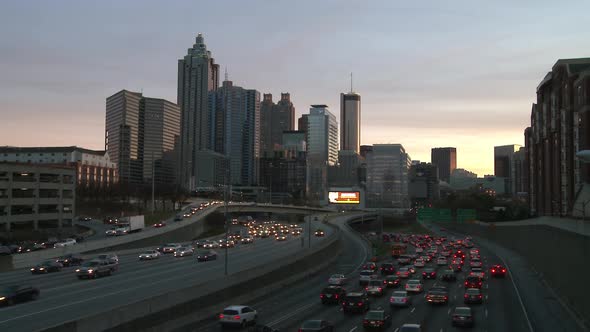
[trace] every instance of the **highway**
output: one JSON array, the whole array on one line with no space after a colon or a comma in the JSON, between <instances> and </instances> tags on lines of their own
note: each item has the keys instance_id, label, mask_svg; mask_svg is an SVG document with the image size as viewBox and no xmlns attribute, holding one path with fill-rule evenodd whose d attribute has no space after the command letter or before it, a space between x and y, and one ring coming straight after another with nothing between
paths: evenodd
<instances>
[{"instance_id":1,"label":"highway","mask_svg":"<svg viewBox=\"0 0 590 332\"><path fill-rule=\"evenodd\" d=\"M282 331L297 331L304 320L319 319L331 321L335 327L335 331L351 332L362 331L363 314L344 314L338 305L322 305L318 296L332 273L346 273L349 281L346 287L347 291L358 291L362 290L358 283L359 266L368 259L369 248L359 237L346 226L340 223L343 243L347 244L334 265L313 277L285 288L269 296L246 303L259 311L259 322ZM489 267L494 264L503 264L503 260L487 248L479 246L475 243L479 249L486 273L486 278L483 289L484 303L479 305L468 305L474 309L475 327L468 330L485 332L492 331L502 332L509 331L581 331L574 323L566 321L556 329L554 323L563 316L545 317L549 324L545 325L540 321L533 326L529 320L530 312L535 307L527 308L527 312L523 311L520 296L512 282L511 277L501 278L489 278ZM381 308L392 312L393 324L387 331L397 332L402 324L409 323L420 323L424 331L459 331L465 329L452 327L451 322L452 309L458 306L465 306L463 302L464 289L463 282L467 272L460 272L455 283L444 283L449 288L450 302L444 305L434 305L426 302L424 293L412 295L412 305L407 308L389 308L389 296L396 288L390 289L380 298L371 298L371 308ZM217 321L210 321L177 328L175 332L188 331L220 331ZM422 282L426 291L435 283L443 283L442 281L427 280ZM413 278L421 279L421 268L417 268L417 272ZM469 258L466 258L464 271L469 269ZM434 260L425 266L436 267ZM457 239L462 237L457 233Z\"/></svg>"},{"instance_id":2,"label":"highway","mask_svg":"<svg viewBox=\"0 0 590 332\"><path fill-rule=\"evenodd\" d=\"M75 267L65 268L61 271L42 275L32 275L27 269L0 273L0 285L31 284L40 288L41 294L38 300L7 307L0 308L0 331L34 331L46 328L80 317L99 312L178 289L207 282L222 282L224 275L224 249L218 249L218 260L198 263L193 257L178 258L168 255L152 261L139 261L137 254L120 256L119 270L111 276L90 280L78 280L74 273ZM274 238L256 239L254 244L237 246L229 249L229 274L265 264L282 257L286 257L302 249L300 237L293 238L289 235L287 241L278 242ZM325 238L311 237L312 247ZM307 247L307 233L306 224L302 224L304 228L305 247ZM323 227L328 236L333 230ZM312 231L317 227L313 222Z\"/></svg>"}]
</instances>

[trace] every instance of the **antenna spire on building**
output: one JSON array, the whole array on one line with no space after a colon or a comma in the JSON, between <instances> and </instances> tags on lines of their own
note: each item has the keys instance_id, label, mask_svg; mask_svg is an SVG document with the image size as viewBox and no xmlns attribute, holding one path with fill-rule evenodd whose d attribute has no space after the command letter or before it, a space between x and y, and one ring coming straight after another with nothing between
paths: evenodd
<instances>
[{"instance_id":1,"label":"antenna spire on building","mask_svg":"<svg viewBox=\"0 0 590 332\"><path fill-rule=\"evenodd\" d=\"M225 66L225 81L228 81L228 77L227 66Z\"/></svg>"},{"instance_id":2,"label":"antenna spire on building","mask_svg":"<svg viewBox=\"0 0 590 332\"><path fill-rule=\"evenodd\" d=\"M350 90L351 94L354 90L353 89L353 74L351 71L350 76L350 82L351 86Z\"/></svg>"}]
</instances>

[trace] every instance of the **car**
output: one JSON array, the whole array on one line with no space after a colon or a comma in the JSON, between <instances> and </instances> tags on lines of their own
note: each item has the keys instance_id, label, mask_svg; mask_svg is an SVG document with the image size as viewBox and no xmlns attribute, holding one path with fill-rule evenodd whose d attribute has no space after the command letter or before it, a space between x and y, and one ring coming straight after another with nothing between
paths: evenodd
<instances>
[{"instance_id":1,"label":"car","mask_svg":"<svg viewBox=\"0 0 590 332\"><path fill-rule=\"evenodd\" d=\"M155 228L160 228L166 226L166 222L162 221L156 223L152 226Z\"/></svg>"},{"instance_id":2,"label":"car","mask_svg":"<svg viewBox=\"0 0 590 332\"><path fill-rule=\"evenodd\" d=\"M400 267L396 273L397 276L401 278L409 278L411 271L406 267Z\"/></svg>"},{"instance_id":3,"label":"car","mask_svg":"<svg viewBox=\"0 0 590 332\"><path fill-rule=\"evenodd\" d=\"M55 262L60 264L65 267L76 265L80 265L84 260L81 255L75 254L66 254L68 255L61 256L56 259Z\"/></svg>"},{"instance_id":4,"label":"car","mask_svg":"<svg viewBox=\"0 0 590 332\"><path fill-rule=\"evenodd\" d=\"M423 253L424 249L423 251L423 248L419 247L418 248L417 247L415 251L417 254L422 253Z\"/></svg>"},{"instance_id":5,"label":"car","mask_svg":"<svg viewBox=\"0 0 590 332\"><path fill-rule=\"evenodd\" d=\"M193 215L189 212L187 212L183 214L183 218L189 218Z\"/></svg>"},{"instance_id":6,"label":"car","mask_svg":"<svg viewBox=\"0 0 590 332\"><path fill-rule=\"evenodd\" d=\"M228 239L227 241L224 239L220 240L219 241L219 248L231 248L235 247L235 241Z\"/></svg>"},{"instance_id":7,"label":"car","mask_svg":"<svg viewBox=\"0 0 590 332\"><path fill-rule=\"evenodd\" d=\"M217 254L214 250L208 249L210 250L200 250L194 255L197 257L197 261L199 262L204 261L216 260L217 258Z\"/></svg>"},{"instance_id":8,"label":"car","mask_svg":"<svg viewBox=\"0 0 590 332\"><path fill-rule=\"evenodd\" d=\"M382 263L379 269L382 275L390 275L395 273L395 267L393 263Z\"/></svg>"},{"instance_id":9,"label":"car","mask_svg":"<svg viewBox=\"0 0 590 332\"><path fill-rule=\"evenodd\" d=\"M328 280L328 284L331 285L343 285L347 282L347 278L342 274L332 274Z\"/></svg>"},{"instance_id":10,"label":"car","mask_svg":"<svg viewBox=\"0 0 590 332\"><path fill-rule=\"evenodd\" d=\"M118 263L119 261L119 259L117 255L113 253L108 253L106 254L101 254L97 256L97 259L102 260L106 260L110 261L114 263Z\"/></svg>"},{"instance_id":11,"label":"car","mask_svg":"<svg viewBox=\"0 0 590 332\"><path fill-rule=\"evenodd\" d=\"M0 288L0 305L4 305L7 306L15 304L32 300L35 300L39 297L40 291L39 289L30 285L11 285Z\"/></svg>"},{"instance_id":12,"label":"car","mask_svg":"<svg viewBox=\"0 0 590 332\"><path fill-rule=\"evenodd\" d=\"M422 273L422 278L425 279L436 279L437 272L436 271L434 268L425 268L423 272Z\"/></svg>"},{"instance_id":13,"label":"car","mask_svg":"<svg viewBox=\"0 0 590 332\"><path fill-rule=\"evenodd\" d=\"M255 324L258 317L257 311L249 306L239 305L232 305L225 308L219 316L219 322L222 327L231 326L237 326L244 327Z\"/></svg>"},{"instance_id":14,"label":"car","mask_svg":"<svg viewBox=\"0 0 590 332\"><path fill-rule=\"evenodd\" d=\"M396 275L389 275L385 277L385 284L387 288L391 288L398 287L400 283L400 278Z\"/></svg>"},{"instance_id":15,"label":"car","mask_svg":"<svg viewBox=\"0 0 590 332\"><path fill-rule=\"evenodd\" d=\"M470 288L477 288L481 289L483 282L481 277L471 275L466 277L464 284L465 289Z\"/></svg>"},{"instance_id":16,"label":"car","mask_svg":"<svg viewBox=\"0 0 590 332\"><path fill-rule=\"evenodd\" d=\"M159 251L155 250L149 250L143 252L138 256L139 260L151 260L159 258L161 255L161 253Z\"/></svg>"},{"instance_id":17,"label":"car","mask_svg":"<svg viewBox=\"0 0 590 332\"><path fill-rule=\"evenodd\" d=\"M382 296L383 294L384 289L385 285L385 281L383 280L379 280L375 279L369 281L365 289L368 295L378 296Z\"/></svg>"},{"instance_id":18,"label":"car","mask_svg":"<svg viewBox=\"0 0 590 332\"><path fill-rule=\"evenodd\" d=\"M320 296L320 297L322 304L334 303L338 303L343 299L346 294L346 293L345 289L340 286L333 285L329 285L331 286L326 287L321 291Z\"/></svg>"},{"instance_id":19,"label":"car","mask_svg":"<svg viewBox=\"0 0 590 332\"><path fill-rule=\"evenodd\" d=\"M440 274L440 280L449 282L453 282L457 280L455 273L452 271L454 270L443 270Z\"/></svg>"},{"instance_id":20,"label":"car","mask_svg":"<svg viewBox=\"0 0 590 332\"><path fill-rule=\"evenodd\" d=\"M359 283L360 285L364 285L368 284L369 281L377 278L378 277L376 273L372 270L362 270L359 275Z\"/></svg>"},{"instance_id":21,"label":"car","mask_svg":"<svg viewBox=\"0 0 590 332\"><path fill-rule=\"evenodd\" d=\"M252 244L254 241L254 237L250 235L244 235L240 240L241 243L244 244Z\"/></svg>"},{"instance_id":22,"label":"car","mask_svg":"<svg viewBox=\"0 0 590 332\"><path fill-rule=\"evenodd\" d=\"M490 270L490 275L493 277L505 277L507 273L507 269L501 265L497 264L495 265L493 265Z\"/></svg>"},{"instance_id":23,"label":"car","mask_svg":"<svg viewBox=\"0 0 590 332\"><path fill-rule=\"evenodd\" d=\"M452 315L452 325L455 326L464 326L473 327L474 323L474 319L472 309L468 307L456 307L453 312Z\"/></svg>"},{"instance_id":24,"label":"car","mask_svg":"<svg viewBox=\"0 0 590 332\"><path fill-rule=\"evenodd\" d=\"M325 236L325 232L322 230L321 229L317 229L314 234L317 237L321 237Z\"/></svg>"},{"instance_id":25,"label":"car","mask_svg":"<svg viewBox=\"0 0 590 332\"><path fill-rule=\"evenodd\" d=\"M63 247L72 246L76 244L78 242L74 239L72 238L68 238L54 244L54 248L59 248Z\"/></svg>"},{"instance_id":26,"label":"car","mask_svg":"<svg viewBox=\"0 0 590 332\"><path fill-rule=\"evenodd\" d=\"M402 306L407 307L411 305L411 298L407 291L394 291L390 297L389 302L389 303L391 307L398 306Z\"/></svg>"},{"instance_id":27,"label":"car","mask_svg":"<svg viewBox=\"0 0 590 332\"><path fill-rule=\"evenodd\" d=\"M476 288L468 288L465 290L464 297L464 303L467 304L479 304L483 303L483 297L480 289Z\"/></svg>"},{"instance_id":28,"label":"car","mask_svg":"<svg viewBox=\"0 0 590 332\"><path fill-rule=\"evenodd\" d=\"M169 244L165 244L161 247L156 250L158 250L162 253L166 254L170 253L174 253L177 250L182 247L182 245L177 243L167 243Z\"/></svg>"},{"instance_id":29,"label":"car","mask_svg":"<svg viewBox=\"0 0 590 332\"><path fill-rule=\"evenodd\" d=\"M436 264L440 266L443 266L448 264L448 262L446 258L447 257L440 257L438 258L437 259Z\"/></svg>"},{"instance_id":30,"label":"car","mask_svg":"<svg viewBox=\"0 0 590 332\"><path fill-rule=\"evenodd\" d=\"M341 303L342 309L344 313L357 312L364 312L370 310L370 304L368 296L364 293L358 292L351 292L346 294Z\"/></svg>"},{"instance_id":31,"label":"car","mask_svg":"<svg viewBox=\"0 0 590 332\"><path fill-rule=\"evenodd\" d=\"M183 220L183 215L181 214L177 214L174 219L175 222L178 222Z\"/></svg>"},{"instance_id":32,"label":"car","mask_svg":"<svg viewBox=\"0 0 590 332\"><path fill-rule=\"evenodd\" d=\"M248 332L279 332L279 330L266 325L256 324L253 326L249 327Z\"/></svg>"},{"instance_id":33,"label":"car","mask_svg":"<svg viewBox=\"0 0 590 332\"><path fill-rule=\"evenodd\" d=\"M447 288L443 286L439 286L435 285L428 291L426 296L426 300L428 303L439 304L444 304L448 303L449 295L448 289Z\"/></svg>"},{"instance_id":34,"label":"car","mask_svg":"<svg viewBox=\"0 0 590 332\"><path fill-rule=\"evenodd\" d=\"M481 261L477 260L471 260L470 263L470 267L482 267L483 263Z\"/></svg>"},{"instance_id":35,"label":"car","mask_svg":"<svg viewBox=\"0 0 590 332\"><path fill-rule=\"evenodd\" d=\"M186 247L181 247L175 250L174 253L174 257L184 257L193 255L194 251L192 247L184 246Z\"/></svg>"},{"instance_id":36,"label":"car","mask_svg":"<svg viewBox=\"0 0 590 332\"><path fill-rule=\"evenodd\" d=\"M367 270L376 271L378 270L377 264L373 262L369 262L365 264L364 264L362 268L363 270Z\"/></svg>"},{"instance_id":37,"label":"car","mask_svg":"<svg viewBox=\"0 0 590 332\"><path fill-rule=\"evenodd\" d=\"M32 274L45 274L51 272L58 272L62 270L63 265L52 260L48 260L38 264L30 269L30 270Z\"/></svg>"},{"instance_id":38,"label":"car","mask_svg":"<svg viewBox=\"0 0 590 332\"><path fill-rule=\"evenodd\" d=\"M432 257L427 255L424 255L419 257L426 262L430 262L432 259Z\"/></svg>"},{"instance_id":39,"label":"car","mask_svg":"<svg viewBox=\"0 0 590 332\"><path fill-rule=\"evenodd\" d=\"M278 234L275 236L275 240L278 241L284 241L288 238L284 235L282 234Z\"/></svg>"},{"instance_id":40,"label":"car","mask_svg":"<svg viewBox=\"0 0 590 332\"><path fill-rule=\"evenodd\" d=\"M411 264L410 263L411 259L412 258L407 255L400 255L398 259L397 260L398 264L403 265Z\"/></svg>"},{"instance_id":41,"label":"car","mask_svg":"<svg viewBox=\"0 0 590 332\"><path fill-rule=\"evenodd\" d=\"M204 242L202 248L209 249L214 249L219 248L219 243L214 241L212 241L208 240Z\"/></svg>"},{"instance_id":42,"label":"car","mask_svg":"<svg viewBox=\"0 0 590 332\"><path fill-rule=\"evenodd\" d=\"M74 271L79 279L87 278L91 279L103 276L107 276L112 274L116 269L115 265L112 261L104 260L94 259L84 263L78 268Z\"/></svg>"},{"instance_id":43,"label":"car","mask_svg":"<svg viewBox=\"0 0 590 332\"><path fill-rule=\"evenodd\" d=\"M416 279L410 279L412 280L408 280L405 286L405 290L408 292L421 293L423 290L423 286L420 280Z\"/></svg>"},{"instance_id":44,"label":"car","mask_svg":"<svg viewBox=\"0 0 590 332\"><path fill-rule=\"evenodd\" d=\"M118 222L118 218L109 216L107 216L103 219L103 223L106 224L117 224Z\"/></svg>"},{"instance_id":45,"label":"car","mask_svg":"<svg viewBox=\"0 0 590 332\"><path fill-rule=\"evenodd\" d=\"M334 326L332 322L324 320L306 320L308 321L304 321L298 330L300 332L312 332L310 331L317 332L333 332L334 330Z\"/></svg>"},{"instance_id":46,"label":"car","mask_svg":"<svg viewBox=\"0 0 590 332\"><path fill-rule=\"evenodd\" d=\"M105 235L108 236L116 236L117 234L117 228L113 228L111 229L107 229L109 230L105 231Z\"/></svg>"},{"instance_id":47,"label":"car","mask_svg":"<svg viewBox=\"0 0 590 332\"><path fill-rule=\"evenodd\" d=\"M472 267L471 270L470 274L469 272L470 277L471 275L481 277L479 278L485 279L485 273L482 269L481 267Z\"/></svg>"},{"instance_id":48,"label":"car","mask_svg":"<svg viewBox=\"0 0 590 332\"><path fill-rule=\"evenodd\" d=\"M452 264L448 267L454 272L461 272L462 270L462 265L460 264Z\"/></svg>"},{"instance_id":49,"label":"car","mask_svg":"<svg viewBox=\"0 0 590 332\"><path fill-rule=\"evenodd\" d=\"M406 323L401 326L397 332L422 332L421 325L419 324L410 324Z\"/></svg>"},{"instance_id":50,"label":"car","mask_svg":"<svg viewBox=\"0 0 590 332\"><path fill-rule=\"evenodd\" d=\"M426 263L425 262L423 259L418 259L414 262L414 266L417 267L424 267Z\"/></svg>"},{"instance_id":51,"label":"car","mask_svg":"<svg viewBox=\"0 0 590 332\"><path fill-rule=\"evenodd\" d=\"M382 331L386 329L392 325L392 315L384 310L369 310L366 314L363 320L363 328L366 330L377 330Z\"/></svg>"}]
</instances>

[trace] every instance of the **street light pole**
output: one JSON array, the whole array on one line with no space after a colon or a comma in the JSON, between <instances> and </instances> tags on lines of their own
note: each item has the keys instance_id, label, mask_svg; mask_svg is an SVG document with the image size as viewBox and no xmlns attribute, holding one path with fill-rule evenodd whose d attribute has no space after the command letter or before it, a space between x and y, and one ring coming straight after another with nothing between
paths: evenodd
<instances>
[{"instance_id":1,"label":"street light pole","mask_svg":"<svg viewBox=\"0 0 590 332\"><path fill-rule=\"evenodd\" d=\"M308 215L308 248L311 248L311 219L312 217L311 212L311 208Z\"/></svg>"},{"instance_id":2,"label":"street light pole","mask_svg":"<svg viewBox=\"0 0 590 332\"><path fill-rule=\"evenodd\" d=\"M228 274L228 242L229 235L228 212L228 178L229 168L226 173L225 179L224 196L224 210L225 228L226 232L225 237L225 247L224 268L224 275L227 276Z\"/></svg>"},{"instance_id":3,"label":"street light pole","mask_svg":"<svg viewBox=\"0 0 590 332\"><path fill-rule=\"evenodd\" d=\"M152 192L152 202L151 211L152 215L154 214L155 210L155 165L154 154L152 150Z\"/></svg>"}]
</instances>

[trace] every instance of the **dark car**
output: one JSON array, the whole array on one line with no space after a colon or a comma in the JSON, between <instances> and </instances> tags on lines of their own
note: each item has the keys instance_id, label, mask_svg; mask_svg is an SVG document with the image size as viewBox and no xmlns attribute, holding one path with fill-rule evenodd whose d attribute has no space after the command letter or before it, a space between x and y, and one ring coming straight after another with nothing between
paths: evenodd
<instances>
[{"instance_id":1,"label":"dark car","mask_svg":"<svg viewBox=\"0 0 590 332\"><path fill-rule=\"evenodd\" d=\"M384 280L386 287L391 288L398 287L400 284L400 278L396 275L387 275Z\"/></svg>"},{"instance_id":2,"label":"dark car","mask_svg":"<svg viewBox=\"0 0 590 332\"><path fill-rule=\"evenodd\" d=\"M183 215L181 214L177 214L174 219L175 222L182 221L183 219Z\"/></svg>"},{"instance_id":3,"label":"dark car","mask_svg":"<svg viewBox=\"0 0 590 332\"><path fill-rule=\"evenodd\" d=\"M450 268L453 272L461 272L462 270L462 265L460 264L452 264L451 263Z\"/></svg>"},{"instance_id":4,"label":"dark car","mask_svg":"<svg viewBox=\"0 0 590 332\"><path fill-rule=\"evenodd\" d=\"M433 268L425 268L423 271L422 275L423 279L436 279L436 270Z\"/></svg>"},{"instance_id":5,"label":"dark car","mask_svg":"<svg viewBox=\"0 0 590 332\"><path fill-rule=\"evenodd\" d=\"M341 303L342 308L344 313L357 312L364 312L370 309L370 304L368 296L365 293L356 292L352 293L347 293L343 299Z\"/></svg>"},{"instance_id":6,"label":"dark car","mask_svg":"<svg viewBox=\"0 0 590 332\"><path fill-rule=\"evenodd\" d=\"M321 291L320 296L320 297L322 304L326 304L333 303L337 304L343 299L346 294L346 291L341 286L337 286L333 285L325 288Z\"/></svg>"},{"instance_id":7,"label":"dark car","mask_svg":"<svg viewBox=\"0 0 590 332\"><path fill-rule=\"evenodd\" d=\"M476 288L481 289L482 287L483 282L481 278L477 276L468 276L465 280L464 284L465 288L465 289L470 288Z\"/></svg>"},{"instance_id":8,"label":"dark car","mask_svg":"<svg viewBox=\"0 0 590 332\"><path fill-rule=\"evenodd\" d=\"M467 288L464 294L464 303L467 304L479 304L483 303L483 297L480 289L476 288Z\"/></svg>"},{"instance_id":9,"label":"dark car","mask_svg":"<svg viewBox=\"0 0 590 332\"><path fill-rule=\"evenodd\" d=\"M65 267L76 265L80 265L84 260L81 255L73 254L67 254L56 259L56 262L61 264Z\"/></svg>"},{"instance_id":10,"label":"dark car","mask_svg":"<svg viewBox=\"0 0 590 332\"><path fill-rule=\"evenodd\" d=\"M451 270L443 270L440 274L440 279L444 281L447 281L452 282L456 281L456 277L455 273Z\"/></svg>"},{"instance_id":11,"label":"dark car","mask_svg":"<svg viewBox=\"0 0 590 332\"><path fill-rule=\"evenodd\" d=\"M37 299L40 293L39 289L28 285L14 285L10 286L7 286L0 289L0 305L13 305L13 304Z\"/></svg>"},{"instance_id":12,"label":"dark car","mask_svg":"<svg viewBox=\"0 0 590 332\"><path fill-rule=\"evenodd\" d=\"M302 324L298 331L301 332L311 331L332 332L334 331L334 326L331 322L323 320L307 320Z\"/></svg>"},{"instance_id":13,"label":"dark car","mask_svg":"<svg viewBox=\"0 0 590 332\"><path fill-rule=\"evenodd\" d=\"M370 310L365 316L363 322L363 326L365 330L377 330L382 331L386 329L392 325L392 318L391 314L386 312L383 310Z\"/></svg>"},{"instance_id":14,"label":"dark car","mask_svg":"<svg viewBox=\"0 0 590 332\"><path fill-rule=\"evenodd\" d=\"M7 246L0 246L0 255L10 255L12 254L12 250Z\"/></svg>"},{"instance_id":15,"label":"dark car","mask_svg":"<svg viewBox=\"0 0 590 332\"><path fill-rule=\"evenodd\" d=\"M54 261L48 260L36 265L32 268L30 270L32 274L43 274L51 272L60 272L63 266L61 264Z\"/></svg>"},{"instance_id":16,"label":"dark car","mask_svg":"<svg viewBox=\"0 0 590 332\"><path fill-rule=\"evenodd\" d=\"M472 310L468 307L456 307L452 315L452 325L455 326L467 326L472 327L474 324L474 319Z\"/></svg>"},{"instance_id":17,"label":"dark car","mask_svg":"<svg viewBox=\"0 0 590 332\"><path fill-rule=\"evenodd\" d=\"M323 230L319 229L317 229L314 234L315 234L316 237L321 237L325 236L325 232Z\"/></svg>"},{"instance_id":18,"label":"dark car","mask_svg":"<svg viewBox=\"0 0 590 332\"><path fill-rule=\"evenodd\" d=\"M507 272L506 268L501 265L493 265L490 270L490 273L492 277L505 277L507 273Z\"/></svg>"},{"instance_id":19,"label":"dark car","mask_svg":"<svg viewBox=\"0 0 590 332\"><path fill-rule=\"evenodd\" d=\"M379 269L382 275L390 275L395 273L395 267L393 263L382 263Z\"/></svg>"},{"instance_id":20,"label":"dark car","mask_svg":"<svg viewBox=\"0 0 590 332\"><path fill-rule=\"evenodd\" d=\"M213 250L199 250L199 251L195 253L198 262L214 260L218 259L217 258L217 253Z\"/></svg>"},{"instance_id":21,"label":"dark car","mask_svg":"<svg viewBox=\"0 0 590 332\"><path fill-rule=\"evenodd\" d=\"M444 304L448 303L449 295L448 289L446 287L442 286L434 286L427 292L426 299L427 303L440 304L440 303Z\"/></svg>"},{"instance_id":22,"label":"dark car","mask_svg":"<svg viewBox=\"0 0 590 332\"><path fill-rule=\"evenodd\" d=\"M109 224L109 225L113 224L117 224L118 223L118 219L114 217L107 216L106 218L105 216L103 223L105 224Z\"/></svg>"},{"instance_id":23,"label":"dark car","mask_svg":"<svg viewBox=\"0 0 590 332\"><path fill-rule=\"evenodd\" d=\"M279 332L279 330L268 326L264 325L257 324L257 325L249 327L248 330L248 332Z\"/></svg>"}]
</instances>

